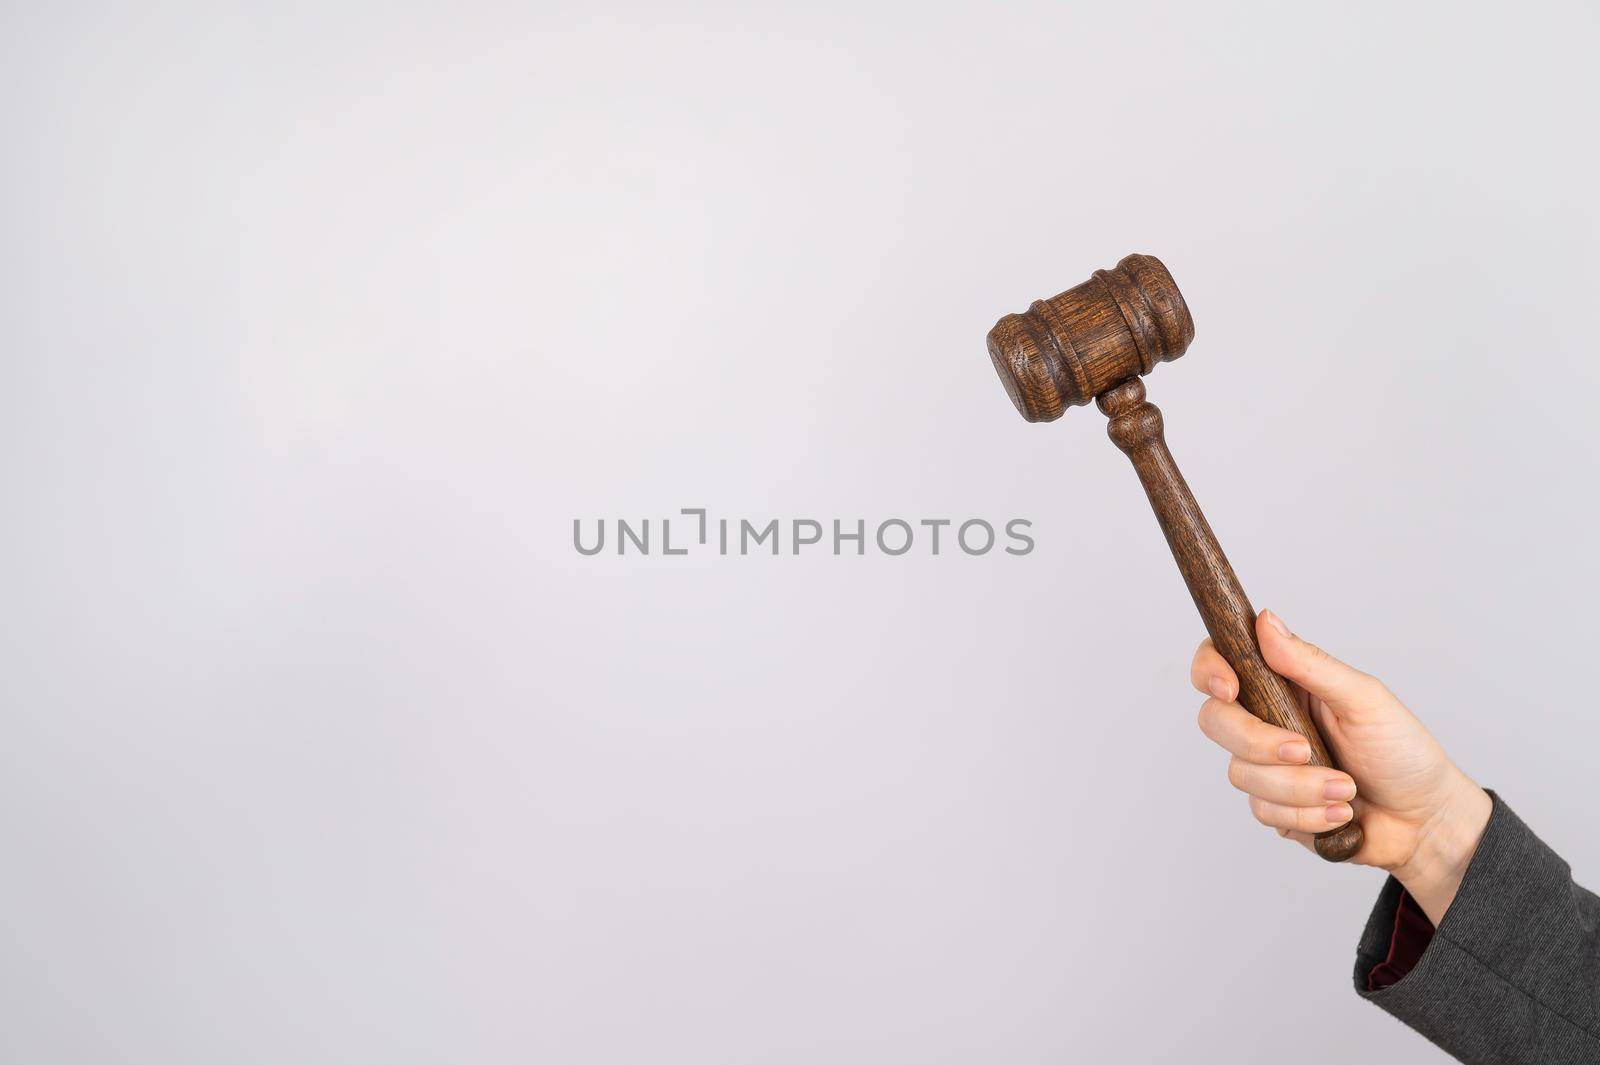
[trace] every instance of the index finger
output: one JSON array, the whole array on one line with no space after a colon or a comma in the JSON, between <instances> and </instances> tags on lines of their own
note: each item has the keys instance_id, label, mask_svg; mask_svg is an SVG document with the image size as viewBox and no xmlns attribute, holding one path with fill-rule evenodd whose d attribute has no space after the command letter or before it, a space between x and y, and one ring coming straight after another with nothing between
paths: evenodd
<instances>
[{"instance_id":1,"label":"index finger","mask_svg":"<svg viewBox=\"0 0 1600 1065\"><path fill-rule=\"evenodd\" d=\"M1201 642L1194 655L1191 666L1191 683L1197 691L1230 702L1236 698L1239 690L1237 677L1229 664L1215 648L1209 637Z\"/></svg>"}]
</instances>

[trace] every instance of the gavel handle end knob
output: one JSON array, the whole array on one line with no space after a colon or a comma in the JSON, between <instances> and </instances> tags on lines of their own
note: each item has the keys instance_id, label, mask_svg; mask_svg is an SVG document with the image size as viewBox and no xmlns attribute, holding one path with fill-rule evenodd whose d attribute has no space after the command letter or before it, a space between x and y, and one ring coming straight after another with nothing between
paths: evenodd
<instances>
[{"instance_id":1,"label":"gavel handle end knob","mask_svg":"<svg viewBox=\"0 0 1600 1065\"><path fill-rule=\"evenodd\" d=\"M1340 827L1328 832L1317 834L1314 840L1314 845L1317 855L1330 862L1343 862L1348 860L1360 850L1364 840L1364 835L1359 822L1351 821Z\"/></svg>"}]
</instances>

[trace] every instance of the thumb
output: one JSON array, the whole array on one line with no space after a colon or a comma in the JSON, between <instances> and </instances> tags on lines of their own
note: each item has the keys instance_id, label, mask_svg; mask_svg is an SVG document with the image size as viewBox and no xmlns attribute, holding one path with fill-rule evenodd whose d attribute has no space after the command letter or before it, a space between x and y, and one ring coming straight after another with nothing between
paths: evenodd
<instances>
[{"instance_id":1,"label":"thumb","mask_svg":"<svg viewBox=\"0 0 1600 1065\"><path fill-rule=\"evenodd\" d=\"M1256 621L1256 629L1263 656L1272 668L1336 710L1353 710L1371 704L1382 689L1381 682L1333 657L1317 646L1294 635L1282 619L1269 610L1262 610Z\"/></svg>"}]
</instances>

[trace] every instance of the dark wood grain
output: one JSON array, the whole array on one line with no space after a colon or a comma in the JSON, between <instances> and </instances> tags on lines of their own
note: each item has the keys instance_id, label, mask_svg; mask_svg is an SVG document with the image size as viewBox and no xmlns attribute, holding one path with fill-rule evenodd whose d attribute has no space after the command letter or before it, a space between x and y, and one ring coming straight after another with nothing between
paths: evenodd
<instances>
[{"instance_id":1,"label":"dark wood grain","mask_svg":"<svg viewBox=\"0 0 1600 1065\"><path fill-rule=\"evenodd\" d=\"M1151 256L1130 255L1110 271L1099 271L1088 281L1049 300L1036 301L1025 314L1003 317L987 337L990 356L1019 412L1030 421L1049 421L1092 398L1107 417L1110 438L1131 460L1211 639L1240 678L1240 703L1258 718L1300 734L1310 743L1312 764L1337 768L1337 763L1292 685L1265 664L1254 632L1255 611L1166 445L1161 414L1146 398L1140 376L1185 353L1194 335L1192 316L1165 266ZM1315 838L1316 853L1331 861L1346 861L1360 849L1364 834L1354 821Z\"/></svg>"},{"instance_id":2,"label":"dark wood grain","mask_svg":"<svg viewBox=\"0 0 1600 1065\"><path fill-rule=\"evenodd\" d=\"M1096 395L1136 375L1148 374L1159 363L1183 356L1195 332L1187 306L1166 268L1154 257L1136 254L1125 257L1113 270L1098 270L1088 281L1054 297L1034 302L1027 312L1004 316L988 334L989 355L1017 409L1029 421L1051 421L1061 416L1068 407L1089 403Z\"/></svg>"},{"instance_id":3,"label":"dark wood grain","mask_svg":"<svg viewBox=\"0 0 1600 1065\"><path fill-rule=\"evenodd\" d=\"M1260 719L1302 735L1310 744L1312 765L1333 767L1335 763L1316 726L1289 682L1273 671L1263 659L1254 629L1255 611L1166 446L1160 409L1146 401L1144 384L1135 377L1097 396L1096 405L1109 417L1108 435L1133 463L1170 548L1213 643L1231 665L1240 681L1239 702ZM1342 861L1354 855L1363 840L1359 825L1354 821L1316 837L1316 851L1329 860Z\"/></svg>"}]
</instances>

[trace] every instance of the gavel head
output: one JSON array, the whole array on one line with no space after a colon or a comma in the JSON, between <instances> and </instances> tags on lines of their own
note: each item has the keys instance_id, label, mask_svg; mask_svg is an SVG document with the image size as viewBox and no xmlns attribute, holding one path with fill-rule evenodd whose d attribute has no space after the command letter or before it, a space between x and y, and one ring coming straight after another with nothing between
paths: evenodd
<instances>
[{"instance_id":1,"label":"gavel head","mask_svg":"<svg viewBox=\"0 0 1600 1065\"><path fill-rule=\"evenodd\" d=\"M1124 257L1113 270L1097 270L1091 279L1050 299L1035 301L1027 312L1003 316L987 336L988 351L1010 398L1027 421L1049 421L1058 418L1068 407L1084 404L1123 381L1151 372L1156 364L1181 357L1193 339L1194 327L1187 305L1166 267L1153 256L1134 254Z\"/></svg>"}]
</instances>

